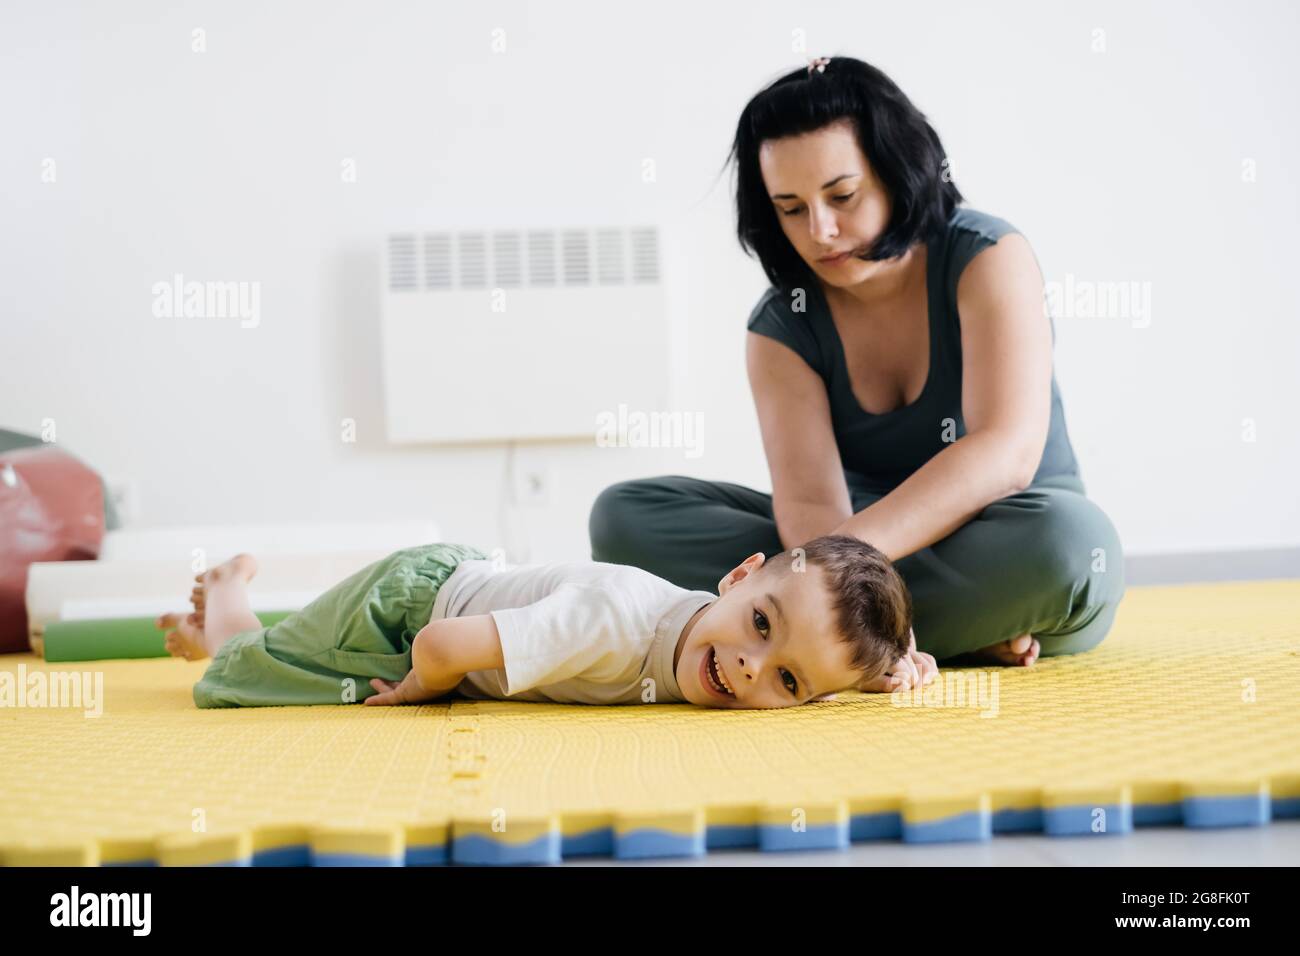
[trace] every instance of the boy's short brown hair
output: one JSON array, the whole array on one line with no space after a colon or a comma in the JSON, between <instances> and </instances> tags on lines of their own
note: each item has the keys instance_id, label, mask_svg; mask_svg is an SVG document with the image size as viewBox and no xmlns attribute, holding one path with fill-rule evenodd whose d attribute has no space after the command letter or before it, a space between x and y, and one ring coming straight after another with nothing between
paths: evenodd
<instances>
[{"instance_id":1,"label":"boy's short brown hair","mask_svg":"<svg viewBox=\"0 0 1300 956\"><path fill-rule=\"evenodd\" d=\"M824 575L840 638L852 649L850 666L862 672L861 685L881 675L908 652L913 621L912 599L908 588L891 561L874 546L852 536L833 534L819 537L800 547L781 552L764 565L771 573L790 574L800 559L820 568Z\"/></svg>"}]
</instances>

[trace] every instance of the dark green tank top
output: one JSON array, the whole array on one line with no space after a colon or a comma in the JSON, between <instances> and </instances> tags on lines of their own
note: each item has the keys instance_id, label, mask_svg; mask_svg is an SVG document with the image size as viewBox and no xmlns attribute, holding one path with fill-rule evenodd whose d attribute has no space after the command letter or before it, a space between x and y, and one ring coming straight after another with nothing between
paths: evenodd
<instances>
[{"instance_id":1,"label":"dark green tank top","mask_svg":"<svg viewBox=\"0 0 1300 956\"><path fill-rule=\"evenodd\" d=\"M766 291L749 316L748 329L781 342L793 350L822 378L827 390L835 438L850 487L862 487L884 495L945 448L944 419L952 418L951 440L966 434L961 405L962 363L960 326L956 305L956 285L965 266L979 252L1010 232L1020 232L1004 220L967 208L957 208L942 233L927 243L927 276L930 353L929 376L917 401L887 413L873 414L863 410L852 391L844 351L820 285L815 283L805 300L806 312L794 312L790 298L773 286ZM1053 369L1051 384L1051 413L1049 433L1034 480L1065 474L1082 478L1068 435L1058 383ZM1054 344L1054 321L1048 316Z\"/></svg>"}]
</instances>

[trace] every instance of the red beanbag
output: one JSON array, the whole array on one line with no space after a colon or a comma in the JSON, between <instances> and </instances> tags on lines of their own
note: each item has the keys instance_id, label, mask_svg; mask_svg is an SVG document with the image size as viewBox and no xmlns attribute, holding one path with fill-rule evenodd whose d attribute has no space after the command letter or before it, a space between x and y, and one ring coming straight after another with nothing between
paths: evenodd
<instances>
[{"instance_id":1,"label":"red beanbag","mask_svg":"<svg viewBox=\"0 0 1300 956\"><path fill-rule=\"evenodd\" d=\"M98 474L79 460L55 446L46 444L0 452L0 653L29 650L25 595L29 564L34 562L97 559L105 530L103 490Z\"/></svg>"}]
</instances>

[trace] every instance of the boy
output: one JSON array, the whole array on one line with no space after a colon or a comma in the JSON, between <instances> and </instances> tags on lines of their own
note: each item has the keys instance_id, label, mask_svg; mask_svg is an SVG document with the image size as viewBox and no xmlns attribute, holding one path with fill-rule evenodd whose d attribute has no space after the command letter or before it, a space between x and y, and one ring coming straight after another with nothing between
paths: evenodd
<instances>
[{"instance_id":1,"label":"boy","mask_svg":"<svg viewBox=\"0 0 1300 956\"><path fill-rule=\"evenodd\" d=\"M469 698L599 704L686 702L719 708L776 708L824 699L843 689L887 691L934 678L934 659L916 652L911 632L911 595L890 562L877 549L851 536L827 535L766 562L762 553L752 555L721 579L718 594L683 589L636 567L594 561L500 567L475 547L443 543L404 549L359 571L282 621L264 628L248 606L247 583L257 571L254 559L242 554L196 578L193 614L164 614L157 620L171 654L189 659L214 658L192 693L198 707L286 705L363 702L373 705L423 703L454 693Z\"/></svg>"}]
</instances>

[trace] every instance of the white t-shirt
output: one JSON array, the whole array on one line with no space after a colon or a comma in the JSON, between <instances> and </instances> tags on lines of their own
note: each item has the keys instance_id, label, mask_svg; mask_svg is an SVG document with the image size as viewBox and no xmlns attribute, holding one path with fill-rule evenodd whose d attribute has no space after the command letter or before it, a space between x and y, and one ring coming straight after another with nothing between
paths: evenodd
<instances>
[{"instance_id":1,"label":"white t-shirt","mask_svg":"<svg viewBox=\"0 0 1300 956\"><path fill-rule=\"evenodd\" d=\"M685 701L672 666L678 638L691 615L718 597L711 592L686 590L637 567L591 561L544 564L501 565L485 559L462 561L438 590L430 619L492 614L500 635L504 669L470 671L455 690L469 698L591 704L672 703Z\"/></svg>"}]
</instances>

